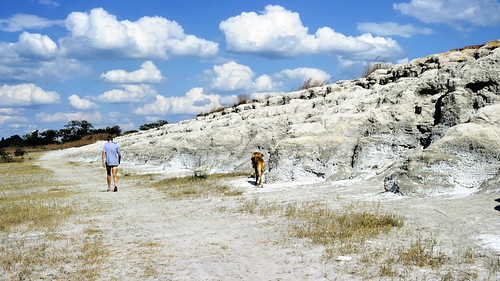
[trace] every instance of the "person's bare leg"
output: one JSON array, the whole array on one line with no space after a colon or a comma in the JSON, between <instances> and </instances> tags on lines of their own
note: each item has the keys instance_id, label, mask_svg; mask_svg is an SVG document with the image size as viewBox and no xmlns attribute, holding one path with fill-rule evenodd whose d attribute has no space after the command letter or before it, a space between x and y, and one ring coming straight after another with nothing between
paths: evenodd
<instances>
[{"instance_id":1,"label":"person's bare leg","mask_svg":"<svg viewBox=\"0 0 500 281\"><path fill-rule=\"evenodd\" d=\"M107 179L108 189L108 191L112 190L110 189L111 179L111 175L107 175Z\"/></svg>"},{"instance_id":2,"label":"person's bare leg","mask_svg":"<svg viewBox=\"0 0 500 281\"><path fill-rule=\"evenodd\" d=\"M117 183L118 181L117 172L118 168L117 167L113 167L112 170L114 183L115 189L116 192Z\"/></svg>"}]
</instances>

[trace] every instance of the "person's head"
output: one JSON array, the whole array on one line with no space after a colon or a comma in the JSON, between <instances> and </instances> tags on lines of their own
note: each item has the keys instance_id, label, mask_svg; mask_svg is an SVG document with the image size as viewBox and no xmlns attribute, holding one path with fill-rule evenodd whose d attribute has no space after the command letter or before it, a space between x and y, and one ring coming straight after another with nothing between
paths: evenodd
<instances>
[{"instance_id":1,"label":"person's head","mask_svg":"<svg viewBox=\"0 0 500 281\"><path fill-rule=\"evenodd\" d=\"M107 141L113 141L113 138L110 134L107 138Z\"/></svg>"}]
</instances>

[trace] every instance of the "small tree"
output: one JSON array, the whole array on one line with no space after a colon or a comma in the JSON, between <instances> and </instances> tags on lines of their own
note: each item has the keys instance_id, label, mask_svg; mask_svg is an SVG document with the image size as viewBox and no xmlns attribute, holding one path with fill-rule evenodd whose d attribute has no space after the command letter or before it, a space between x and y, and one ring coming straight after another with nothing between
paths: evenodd
<instances>
[{"instance_id":1,"label":"small tree","mask_svg":"<svg viewBox=\"0 0 500 281\"><path fill-rule=\"evenodd\" d=\"M26 146L30 146L34 147L38 145L41 145L41 140L39 136L39 132L37 129L30 134L26 134L24 137L24 144L25 142Z\"/></svg>"},{"instance_id":2,"label":"small tree","mask_svg":"<svg viewBox=\"0 0 500 281\"><path fill-rule=\"evenodd\" d=\"M165 120L160 120L156 121L158 122L152 123L141 125L139 129L142 130L147 130L160 127L169 123Z\"/></svg>"},{"instance_id":3,"label":"small tree","mask_svg":"<svg viewBox=\"0 0 500 281\"><path fill-rule=\"evenodd\" d=\"M57 140L59 136L59 132L55 130L47 130L39 134L42 136L42 145L55 144L60 142Z\"/></svg>"},{"instance_id":4,"label":"small tree","mask_svg":"<svg viewBox=\"0 0 500 281\"><path fill-rule=\"evenodd\" d=\"M15 150L14 155L17 156L23 156L25 155L25 151L20 147L19 147Z\"/></svg>"},{"instance_id":5,"label":"small tree","mask_svg":"<svg viewBox=\"0 0 500 281\"><path fill-rule=\"evenodd\" d=\"M78 140L87 135L91 134L91 129L93 129L93 126L88 121L84 120L80 121L73 120L69 122L67 123L69 124L64 125L64 129L59 130L59 134L63 138L61 139L64 143Z\"/></svg>"},{"instance_id":6,"label":"small tree","mask_svg":"<svg viewBox=\"0 0 500 281\"><path fill-rule=\"evenodd\" d=\"M105 128L106 133L110 134L111 135L120 135L121 133L121 128L117 125L110 127L106 127L106 130Z\"/></svg>"}]
</instances>

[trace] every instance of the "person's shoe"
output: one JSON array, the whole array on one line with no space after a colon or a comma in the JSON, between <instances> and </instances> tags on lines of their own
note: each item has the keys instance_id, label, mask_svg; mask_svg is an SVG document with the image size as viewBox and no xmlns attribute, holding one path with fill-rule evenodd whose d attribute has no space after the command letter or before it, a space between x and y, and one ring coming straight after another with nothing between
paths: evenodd
<instances>
[{"instance_id":1,"label":"person's shoe","mask_svg":"<svg viewBox=\"0 0 500 281\"><path fill-rule=\"evenodd\" d=\"M112 189L107 189L107 192L110 192L111 190Z\"/></svg>"},{"instance_id":2,"label":"person's shoe","mask_svg":"<svg viewBox=\"0 0 500 281\"><path fill-rule=\"evenodd\" d=\"M114 192L117 192L118 190L117 186L114 187Z\"/></svg>"}]
</instances>

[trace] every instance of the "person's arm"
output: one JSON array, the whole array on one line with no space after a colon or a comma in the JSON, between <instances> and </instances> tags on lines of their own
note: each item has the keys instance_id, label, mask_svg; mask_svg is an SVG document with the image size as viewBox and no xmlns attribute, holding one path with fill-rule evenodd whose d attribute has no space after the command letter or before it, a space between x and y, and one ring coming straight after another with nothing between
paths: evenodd
<instances>
[{"instance_id":1,"label":"person's arm","mask_svg":"<svg viewBox=\"0 0 500 281\"><path fill-rule=\"evenodd\" d=\"M103 150L102 155L102 166L105 167L105 153Z\"/></svg>"},{"instance_id":2,"label":"person's arm","mask_svg":"<svg viewBox=\"0 0 500 281\"><path fill-rule=\"evenodd\" d=\"M122 163L121 162L121 154L119 151L118 156L118 164Z\"/></svg>"}]
</instances>

